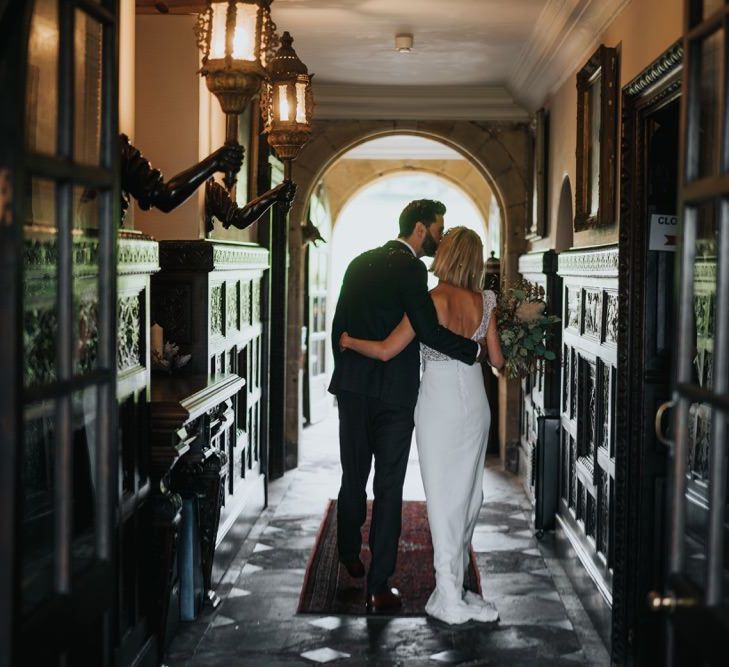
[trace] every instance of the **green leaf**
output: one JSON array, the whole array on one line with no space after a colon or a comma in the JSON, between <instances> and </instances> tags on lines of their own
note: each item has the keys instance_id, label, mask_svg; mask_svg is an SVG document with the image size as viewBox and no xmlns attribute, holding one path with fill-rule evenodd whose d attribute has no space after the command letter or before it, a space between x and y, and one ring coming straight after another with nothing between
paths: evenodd
<instances>
[{"instance_id":1,"label":"green leaf","mask_svg":"<svg viewBox=\"0 0 729 667\"><path fill-rule=\"evenodd\" d=\"M556 355L553 351L547 350L544 354L544 358L547 360L552 361L556 359Z\"/></svg>"}]
</instances>

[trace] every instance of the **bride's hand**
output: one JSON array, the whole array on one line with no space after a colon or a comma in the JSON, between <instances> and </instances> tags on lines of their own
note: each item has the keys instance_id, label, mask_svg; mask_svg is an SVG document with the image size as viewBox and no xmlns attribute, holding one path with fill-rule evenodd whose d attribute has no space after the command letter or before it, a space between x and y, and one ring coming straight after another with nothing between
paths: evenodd
<instances>
[{"instance_id":1,"label":"bride's hand","mask_svg":"<svg viewBox=\"0 0 729 667\"><path fill-rule=\"evenodd\" d=\"M341 334L339 341L339 347L341 352L348 350L348 345L350 337L346 331Z\"/></svg>"}]
</instances>

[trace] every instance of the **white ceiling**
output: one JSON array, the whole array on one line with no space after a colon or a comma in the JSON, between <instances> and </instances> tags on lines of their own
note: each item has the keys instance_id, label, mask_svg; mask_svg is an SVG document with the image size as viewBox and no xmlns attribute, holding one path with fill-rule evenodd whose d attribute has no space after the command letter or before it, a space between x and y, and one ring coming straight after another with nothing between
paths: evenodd
<instances>
[{"instance_id":1,"label":"white ceiling","mask_svg":"<svg viewBox=\"0 0 729 667\"><path fill-rule=\"evenodd\" d=\"M578 68L595 45L599 36L629 0L274 0L271 11L280 33L287 29L293 34L298 54L316 76L314 85L326 93L327 104L318 110L321 117L356 117L358 107L352 105L354 87L362 89L361 117L425 117L489 119L518 119L525 109L537 109L551 92ZM403 55L394 50L395 35L403 31L414 34L413 52ZM436 92L442 103L431 109L413 110L412 106L431 102L416 91L425 87ZM406 104L411 90L419 100ZM393 95L406 101L392 103ZM475 101L479 94L491 99ZM474 101L480 110L474 117Z\"/></svg>"},{"instance_id":2,"label":"white ceiling","mask_svg":"<svg viewBox=\"0 0 729 667\"><path fill-rule=\"evenodd\" d=\"M400 160L407 159L430 160L465 160L461 154L440 142L417 136L403 135L396 135L372 139L352 149L343 155L341 159L354 160Z\"/></svg>"},{"instance_id":3,"label":"white ceiling","mask_svg":"<svg viewBox=\"0 0 729 667\"><path fill-rule=\"evenodd\" d=\"M630 0L275 0L270 7L280 35L287 29L295 39L294 47L315 77L314 88L318 118L523 120L580 67L594 49L602 32ZM138 13L196 13L203 5L203 0L136 0ZM395 52L395 36L402 31L414 34L414 49L409 55Z\"/></svg>"},{"instance_id":4,"label":"white ceiling","mask_svg":"<svg viewBox=\"0 0 729 667\"><path fill-rule=\"evenodd\" d=\"M280 32L288 29L294 37L297 53L319 80L331 83L394 85L465 85L503 83L508 79L525 44L529 38L547 0L274 0L271 12ZM393 47L397 32L411 32L414 36L414 48L410 54L398 54Z\"/></svg>"}]
</instances>

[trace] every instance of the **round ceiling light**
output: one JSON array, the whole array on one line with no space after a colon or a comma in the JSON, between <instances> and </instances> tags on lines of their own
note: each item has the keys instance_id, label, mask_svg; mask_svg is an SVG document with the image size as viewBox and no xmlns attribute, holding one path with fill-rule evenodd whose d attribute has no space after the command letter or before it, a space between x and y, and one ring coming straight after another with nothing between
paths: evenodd
<instances>
[{"instance_id":1,"label":"round ceiling light","mask_svg":"<svg viewBox=\"0 0 729 667\"><path fill-rule=\"evenodd\" d=\"M413 43L413 34L398 34L395 38L395 47L397 52L402 53L409 53L412 51Z\"/></svg>"}]
</instances>

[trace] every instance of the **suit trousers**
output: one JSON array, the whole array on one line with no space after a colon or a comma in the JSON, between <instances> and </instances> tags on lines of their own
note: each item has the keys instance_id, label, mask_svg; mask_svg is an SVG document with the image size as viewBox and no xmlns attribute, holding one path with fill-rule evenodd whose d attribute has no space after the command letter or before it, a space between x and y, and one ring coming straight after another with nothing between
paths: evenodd
<instances>
[{"instance_id":1,"label":"suit trousers","mask_svg":"<svg viewBox=\"0 0 729 667\"><path fill-rule=\"evenodd\" d=\"M369 540L372 558L367 578L368 594L378 594L388 589L388 579L395 571L398 545L401 529L402 493L414 425L412 408L385 403L378 399L348 392L338 392L340 452L342 471L342 478L337 507L337 535L339 556L341 561L351 561L359 557L362 541L361 528L366 519L367 509L366 486L374 457L375 467L373 487L374 498Z\"/></svg>"}]
</instances>

